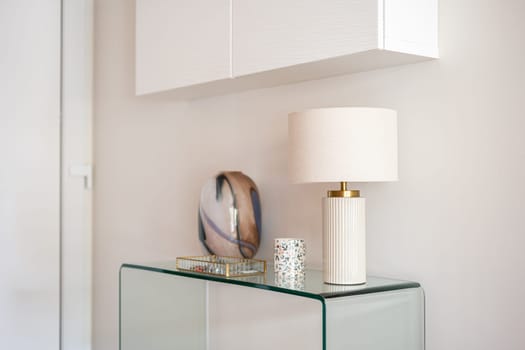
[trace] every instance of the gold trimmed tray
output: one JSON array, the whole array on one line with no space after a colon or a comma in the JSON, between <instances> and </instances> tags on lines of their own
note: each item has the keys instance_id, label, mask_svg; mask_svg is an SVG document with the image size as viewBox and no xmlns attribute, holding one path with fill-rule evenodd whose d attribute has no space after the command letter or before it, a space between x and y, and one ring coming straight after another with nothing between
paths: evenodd
<instances>
[{"instance_id":1,"label":"gold trimmed tray","mask_svg":"<svg viewBox=\"0 0 525 350\"><path fill-rule=\"evenodd\" d=\"M176 266L178 270L228 277L242 277L260 275L266 273L266 261L264 260L222 256L210 255L205 256L176 257Z\"/></svg>"}]
</instances>

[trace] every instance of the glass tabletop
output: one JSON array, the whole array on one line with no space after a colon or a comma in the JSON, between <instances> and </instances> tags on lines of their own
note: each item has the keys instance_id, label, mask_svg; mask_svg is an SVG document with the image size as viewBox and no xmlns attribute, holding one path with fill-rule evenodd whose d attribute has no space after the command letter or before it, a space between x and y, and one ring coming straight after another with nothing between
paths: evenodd
<instances>
[{"instance_id":1,"label":"glass tabletop","mask_svg":"<svg viewBox=\"0 0 525 350\"><path fill-rule=\"evenodd\" d=\"M266 273L260 275L245 277L225 277L195 272L184 271L177 269L175 260L169 261L146 263L124 263L121 268L128 268L146 270L162 273L183 276L198 279L246 286L256 288L297 295L321 300L339 297L357 295L410 288L416 288L421 286L416 282L371 276L367 276L367 283L360 285L333 285L324 283L323 278L322 271L309 269L305 270L304 274L291 274L275 273L272 266L268 266Z\"/></svg>"}]
</instances>

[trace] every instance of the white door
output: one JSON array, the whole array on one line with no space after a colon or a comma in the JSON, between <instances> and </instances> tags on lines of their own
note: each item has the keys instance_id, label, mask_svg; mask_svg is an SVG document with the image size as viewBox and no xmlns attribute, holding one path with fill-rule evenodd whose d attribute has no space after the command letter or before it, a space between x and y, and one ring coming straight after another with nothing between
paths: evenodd
<instances>
[{"instance_id":1,"label":"white door","mask_svg":"<svg viewBox=\"0 0 525 350\"><path fill-rule=\"evenodd\" d=\"M0 333L0 349L24 349L55 350L59 349L60 227L60 77L61 15L60 0L1 0L0 5Z\"/></svg>"},{"instance_id":2,"label":"white door","mask_svg":"<svg viewBox=\"0 0 525 350\"><path fill-rule=\"evenodd\" d=\"M87 350L91 348L91 190L90 185L92 101L92 20L93 0L73 0L64 2L61 9L61 0L1 0L0 5L0 271L0 349Z\"/></svg>"}]
</instances>

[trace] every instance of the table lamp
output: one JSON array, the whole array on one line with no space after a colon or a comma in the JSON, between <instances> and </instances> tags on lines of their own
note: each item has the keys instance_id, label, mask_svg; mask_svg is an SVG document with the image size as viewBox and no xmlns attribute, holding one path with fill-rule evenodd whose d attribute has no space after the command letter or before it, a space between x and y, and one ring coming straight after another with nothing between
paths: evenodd
<instances>
[{"instance_id":1,"label":"table lamp","mask_svg":"<svg viewBox=\"0 0 525 350\"><path fill-rule=\"evenodd\" d=\"M366 241L365 198L361 197L359 190L349 189L347 182L364 182L397 181L398 176L397 163L397 114L394 110L379 108L355 107L314 109L289 114L288 122L289 142L289 174L291 183L340 182L340 189L328 191L327 197L322 200L323 214L323 274L325 283L350 285L366 283Z\"/></svg>"}]
</instances>

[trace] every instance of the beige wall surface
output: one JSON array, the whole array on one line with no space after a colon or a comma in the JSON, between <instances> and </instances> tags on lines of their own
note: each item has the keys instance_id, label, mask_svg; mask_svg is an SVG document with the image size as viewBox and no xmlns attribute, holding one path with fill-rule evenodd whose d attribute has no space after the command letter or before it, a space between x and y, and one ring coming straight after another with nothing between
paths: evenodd
<instances>
[{"instance_id":1,"label":"beige wall surface","mask_svg":"<svg viewBox=\"0 0 525 350\"><path fill-rule=\"evenodd\" d=\"M330 185L287 185L287 113L307 108L334 106L370 106L397 109L399 117L399 182L359 185L367 201L369 273L419 281L427 292L427 350L479 349L525 349L523 326L525 283L525 222L523 213L525 193L525 119L524 115L525 47L522 35L525 31L525 2L518 0L500 1L440 0L440 60L273 88L199 100L178 102L163 96L134 97L134 1L122 0L97 0L96 4L95 95L95 161L94 286L94 345L96 350L116 350L118 342L118 268L122 262L165 259L202 252L197 237L197 209L200 186L219 170L238 169L251 176L260 188L263 208L263 235L259 258L271 258L273 238L284 235L306 238L309 267L321 266L321 196Z\"/></svg>"}]
</instances>

